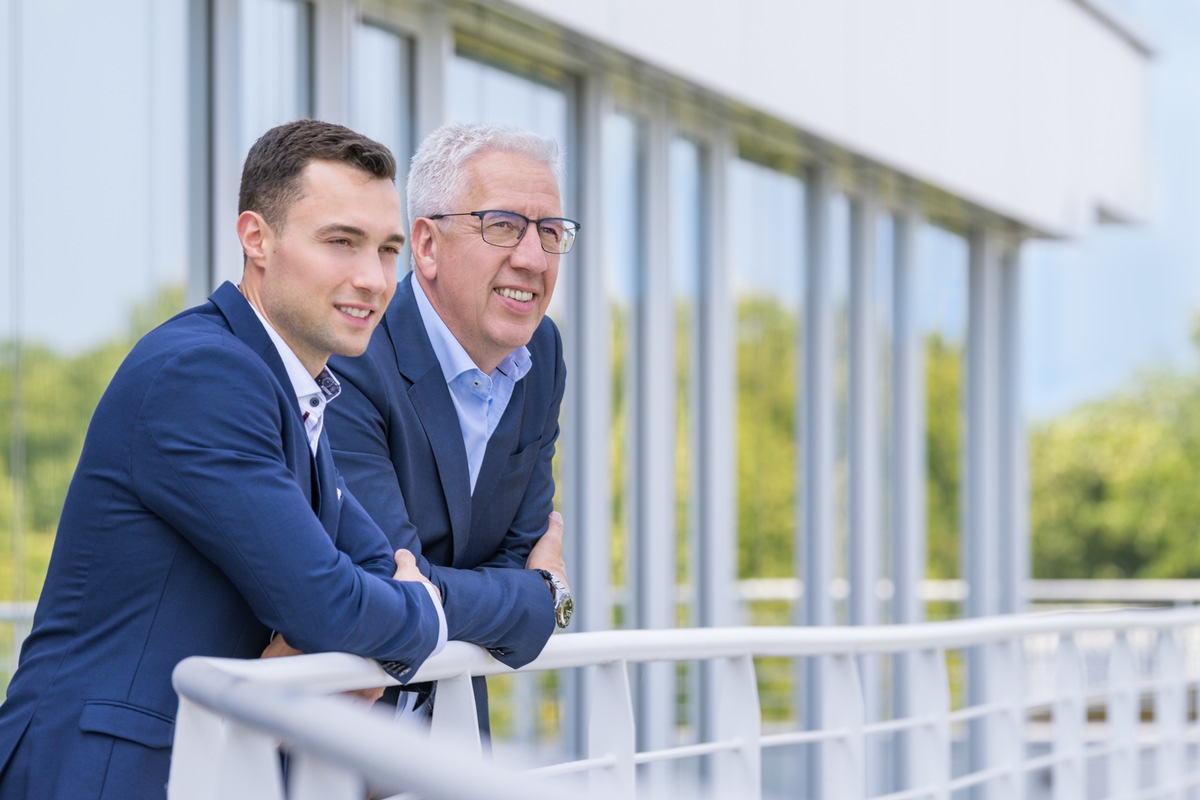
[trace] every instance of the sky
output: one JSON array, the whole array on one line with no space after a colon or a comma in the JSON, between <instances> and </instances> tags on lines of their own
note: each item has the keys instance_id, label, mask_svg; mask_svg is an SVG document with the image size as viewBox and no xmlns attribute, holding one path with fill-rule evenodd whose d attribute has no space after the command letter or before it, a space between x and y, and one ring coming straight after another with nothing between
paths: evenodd
<instances>
[{"instance_id":1,"label":"sky","mask_svg":"<svg viewBox=\"0 0 1200 800\"><path fill-rule=\"evenodd\" d=\"M1141 372L1154 369L1194 370L1200 362L1189 335L1194 320L1200 318L1200 3L1195 0L1108 0L1107 5L1152 49L1147 94L1149 198L1147 218L1134 225L1107 225L1094 228L1074 242L1030 242L1024 250L1025 394L1026 417L1034 421L1054 416L1082 403L1101 398L1133 384Z\"/></svg>"}]
</instances>

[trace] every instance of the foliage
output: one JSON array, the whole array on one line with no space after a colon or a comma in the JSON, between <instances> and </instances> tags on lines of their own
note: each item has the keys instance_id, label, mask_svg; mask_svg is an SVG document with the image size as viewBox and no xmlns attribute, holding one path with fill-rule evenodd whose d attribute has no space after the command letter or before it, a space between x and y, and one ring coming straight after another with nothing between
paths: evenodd
<instances>
[{"instance_id":1,"label":"foliage","mask_svg":"<svg viewBox=\"0 0 1200 800\"><path fill-rule=\"evenodd\" d=\"M182 287L164 287L130 313L128 330L79 354L62 354L43 344L10 341L0 342L0 354L4 368L0 370L0 407L9 411L0 417L0 549L0 584L21 595L10 599L33 599L39 595L63 502L82 447L85 432L95 406L119 364L135 342L154 325L180 309L183 297ZM24 575L13 574L13 561L24 561ZM14 542L14 531L21 531L21 537Z\"/></svg>"},{"instance_id":2,"label":"foliage","mask_svg":"<svg viewBox=\"0 0 1200 800\"><path fill-rule=\"evenodd\" d=\"M794 545L798 511L796 461L797 319L774 298L747 296L739 300L737 315L737 485L738 577L791 577L795 570Z\"/></svg>"},{"instance_id":3,"label":"foliage","mask_svg":"<svg viewBox=\"0 0 1200 800\"><path fill-rule=\"evenodd\" d=\"M1030 439L1033 575L1040 578L1200 578L1200 551L1194 540L1200 525L1200 504L1196 499L1200 476L1200 376L1161 373L1142 376L1124 391L1076 409L1032 430Z\"/></svg>"},{"instance_id":4,"label":"foliage","mask_svg":"<svg viewBox=\"0 0 1200 800\"><path fill-rule=\"evenodd\" d=\"M958 577L960 571L959 529L961 524L960 495L962 437L962 355L960 346L945 341L939 333L927 335L925 348L926 446L927 471L926 492L926 508L928 536L928 577L938 579Z\"/></svg>"}]
</instances>

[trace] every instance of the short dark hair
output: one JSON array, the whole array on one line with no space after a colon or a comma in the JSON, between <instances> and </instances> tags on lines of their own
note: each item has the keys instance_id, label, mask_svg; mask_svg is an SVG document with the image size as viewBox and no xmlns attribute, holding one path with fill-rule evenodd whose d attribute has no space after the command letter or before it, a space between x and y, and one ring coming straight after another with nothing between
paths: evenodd
<instances>
[{"instance_id":1,"label":"short dark hair","mask_svg":"<svg viewBox=\"0 0 1200 800\"><path fill-rule=\"evenodd\" d=\"M269 130L258 139L250 149L243 168L239 197L239 214L247 210L257 211L272 228L278 229L286 218L290 206L301 197L300 175L311 161L322 160L347 164L376 177L396 181L396 161L387 147L344 126L312 119L304 119L283 124Z\"/></svg>"}]
</instances>

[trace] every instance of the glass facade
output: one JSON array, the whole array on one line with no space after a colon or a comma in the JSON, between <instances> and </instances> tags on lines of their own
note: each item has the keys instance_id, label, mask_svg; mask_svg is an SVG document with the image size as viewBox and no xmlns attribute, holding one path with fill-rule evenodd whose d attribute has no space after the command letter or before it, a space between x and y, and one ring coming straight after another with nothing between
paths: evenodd
<instances>
[{"instance_id":1,"label":"glass facade","mask_svg":"<svg viewBox=\"0 0 1200 800\"><path fill-rule=\"evenodd\" d=\"M9 3L3 12L3 143L0 272L5 297L0 304L0 600L36 598L66 486L93 406L111 374L136 337L183 305L183 287L217 272L211 264L188 263L179 242L198 235L227 240L231 219L216 219L207 235L198 207L219 208L230 186L188 173L189 153L208 153L204 130L225 126L239 161L256 137L275 123L316 113L317 58L344 34L346 89L338 118L391 146L403 168L423 131L449 119L510 123L556 139L568 154L563 210L583 223L579 247L564 259L551 309L571 353L590 353L588 336L603 338L597 362L570 363L557 461L579 461L570 425L603 427L607 475L597 489L601 518L581 518L564 506L569 537L604 538L612 599L597 618L604 626L635 627L655 591L672 597L664 625L699 625L702 560L711 531L704 514L716 494L730 508L731 569L750 597L726 617L756 624L787 624L797 619L799 566L818 544L829 556L831 585L803 589L808 600L833 591L833 621L850 621L855 580L888 576L893 554L895 471L898 298L912 296L920 344L923 406L915 424L927 454L918 502L924 503L929 565L920 577L960 577L959 554L968 261L962 216L939 207L936 224L920 224L910 273L899 270L903 202L834 167L839 154L812 147L793 131L772 140L756 117L730 113L722 124L693 137L701 104L686 93L655 93L634 67L610 68L547 36L529 49L512 46L511 30L489 16L427 15L424 2L366 2L344 32L323 30L334 16L303 0L240 0L232 26L204 31L188 24L187 12L205 4L183 0L99 6L73 0L68 21L33 1ZM212 43L234 48L239 66L231 85L217 85L217 65L204 62L200 81L228 124L197 117L185 98L199 57ZM522 708L546 687L513 686L514 703L497 694L498 730L521 737L535 735ZM813 469L828 470L828 530L806 528L805 476ZM829 405L828 458L816 464L804 441L805 419L817 401ZM871 494L869 570L855 569L854 491ZM729 433L731 479L714 483L708 434L715 429ZM580 386L606 393L603 420L571 416ZM45 255L67 224L86 244L88 257ZM712 405L704 379L717 367L729 369L731 403ZM780 717L793 712L787 676L763 686ZM77 124L81 114L122 119L119 131ZM672 442L666 460L646 459L645 438ZM854 399L864 385L872 398L866 419L857 414ZM586 328L567 311L585 308L603 320ZM680 728L698 724L687 707L671 717ZM677 684L697 693L698 676L682 673ZM546 730L562 723L557 704L550 703ZM810 369L813 352L828 353L829 363ZM56 57L67 39L79 57ZM208 166L223 175L234 167L225 161ZM818 171L829 191L812 191ZM584 296L582 269L596 288ZM646 525L660 511L665 530Z\"/></svg>"},{"instance_id":2,"label":"glass facade","mask_svg":"<svg viewBox=\"0 0 1200 800\"><path fill-rule=\"evenodd\" d=\"M799 444L802 385L800 369L805 291L805 222L807 217L805 186L800 177L740 158L730 166L732 213L729 227L738 245L731 250L734 281L737 407L737 514L739 578L779 578L793 575L798 528ZM752 622L782 624L788 617L769 614Z\"/></svg>"}]
</instances>

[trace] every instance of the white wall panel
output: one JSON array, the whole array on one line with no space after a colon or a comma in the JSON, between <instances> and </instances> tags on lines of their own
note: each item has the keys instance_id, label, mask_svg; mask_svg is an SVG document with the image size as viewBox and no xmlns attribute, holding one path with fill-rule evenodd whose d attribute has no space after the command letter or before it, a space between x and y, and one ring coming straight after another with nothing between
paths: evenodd
<instances>
[{"instance_id":1,"label":"white wall panel","mask_svg":"<svg viewBox=\"0 0 1200 800\"><path fill-rule=\"evenodd\" d=\"M872 159L1041 231L1065 235L1082 233L1102 209L1109 215L1134 218L1144 213L1146 75L1150 57L1135 37L1104 21L1086 2L1067 0L742 0L734 13L704 13L690 0L614 0L594 4L563 3L558 0L513 0L517 4L592 39Z\"/></svg>"}]
</instances>

